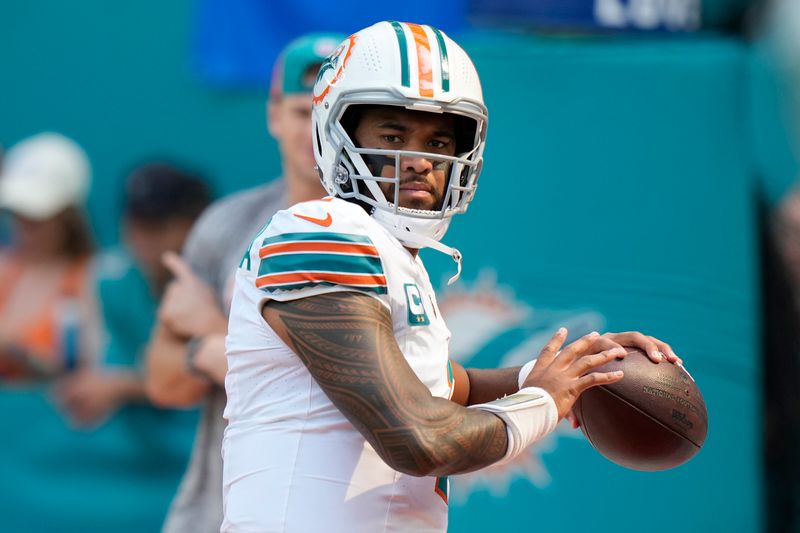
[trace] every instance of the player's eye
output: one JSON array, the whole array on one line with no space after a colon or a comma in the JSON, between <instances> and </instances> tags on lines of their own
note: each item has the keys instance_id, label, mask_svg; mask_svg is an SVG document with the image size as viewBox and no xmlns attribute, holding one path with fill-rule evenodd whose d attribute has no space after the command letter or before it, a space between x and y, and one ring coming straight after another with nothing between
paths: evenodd
<instances>
[{"instance_id":1,"label":"player's eye","mask_svg":"<svg viewBox=\"0 0 800 533\"><path fill-rule=\"evenodd\" d=\"M400 136L396 135L384 135L383 134L382 139L388 143L392 143L393 144L402 142L402 138Z\"/></svg>"},{"instance_id":2,"label":"player's eye","mask_svg":"<svg viewBox=\"0 0 800 533\"><path fill-rule=\"evenodd\" d=\"M439 149L444 149L448 147L450 143L449 141L435 139L431 141L430 141L429 145L434 148Z\"/></svg>"}]
</instances>

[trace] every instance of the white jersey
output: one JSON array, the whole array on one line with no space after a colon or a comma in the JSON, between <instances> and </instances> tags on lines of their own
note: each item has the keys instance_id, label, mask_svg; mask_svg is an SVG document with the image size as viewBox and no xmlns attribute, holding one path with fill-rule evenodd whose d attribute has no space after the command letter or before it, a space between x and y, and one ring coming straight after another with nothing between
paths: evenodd
<instances>
[{"instance_id":1,"label":"white jersey","mask_svg":"<svg viewBox=\"0 0 800 533\"><path fill-rule=\"evenodd\" d=\"M267 299L285 301L339 291L359 291L379 299L391 312L396 340L410 367L435 397L451 398L452 378L448 361L449 332L441 316L428 275L420 258L412 256L400 243L359 206L336 198L302 203L276 214L255 240L237 272L227 340L228 373L226 379L228 425L224 436L224 531L336 532L445 531L447 527L447 478L414 477L391 469L327 397L299 358L264 321L260 312Z\"/></svg>"}]
</instances>

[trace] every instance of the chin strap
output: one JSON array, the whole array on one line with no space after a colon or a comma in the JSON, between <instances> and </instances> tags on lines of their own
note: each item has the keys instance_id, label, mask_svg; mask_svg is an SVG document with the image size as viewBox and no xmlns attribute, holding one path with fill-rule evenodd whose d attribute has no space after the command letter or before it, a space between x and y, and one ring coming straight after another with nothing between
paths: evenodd
<instances>
[{"instance_id":1,"label":"chin strap","mask_svg":"<svg viewBox=\"0 0 800 533\"><path fill-rule=\"evenodd\" d=\"M457 273L448 279L448 286L456 282L460 277L462 269L462 256L459 250L445 245L440 242L432 240L432 244L428 246L448 255L457 263Z\"/></svg>"},{"instance_id":2,"label":"chin strap","mask_svg":"<svg viewBox=\"0 0 800 533\"><path fill-rule=\"evenodd\" d=\"M436 240L423 235L419 235L408 232L392 232L403 244L413 248L421 248L428 247L450 256L457 263L457 273L448 280L448 286L456 282L460 277L462 269L462 256L459 250L448 246Z\"/></svg>"},{"instance_id":3,"label":"chin strap","mask_svg":"<svg viewBox=\"0 0 800 533\"><path fill-rule=\"evenodd\" d=\"M462 268L462 256L459 250L445 245L438 240L423 234L423 232L417 232L408 227L400 227L403 223L397 221L398 217L393 217L386 211L373 207L369 214L406 247L419 249L428 247L448 255L457 263L457 273L448 280L448 285L451 285L460 278ZM442 235L447 231L447 224L438 229ZM413 223L408 225L413 227Z\"/></svg>"}]
</instances>

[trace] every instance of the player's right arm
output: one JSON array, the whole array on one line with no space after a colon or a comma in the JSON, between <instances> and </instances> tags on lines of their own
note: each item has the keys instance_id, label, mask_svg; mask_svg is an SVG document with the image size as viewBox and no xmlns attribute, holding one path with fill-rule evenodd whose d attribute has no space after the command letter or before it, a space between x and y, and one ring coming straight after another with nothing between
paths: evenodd
<instances>
[{"instance_id":1,"label":"player's right arm","mask_svg":"<svg viewBox=\"0 0 800 533\"><path fill-rule=\"evenodd\" d=\"M368 295L352 292L336 292L282 302L271 300L262 309L262 317L304 363L313 377L334 404L393 469L413 475L445 475L468 472L487 466L505 457L510 445L506 421L486 410L465 408L451 401L433 396L409 366L397 344L389 311L380 301ZM580 393L591 386L609 383L621 379L620 375L590 372L619 354L614 350L593 355L586 353L594 337L587 336L559 351L566 337L566 330L560 330L543 351L536 369L526 381L525 387L536 386L547 391L555 404L558 418L565 416ZM531 411L531 416L546 416L543 410Z\"/></svg>"}]
</instances>

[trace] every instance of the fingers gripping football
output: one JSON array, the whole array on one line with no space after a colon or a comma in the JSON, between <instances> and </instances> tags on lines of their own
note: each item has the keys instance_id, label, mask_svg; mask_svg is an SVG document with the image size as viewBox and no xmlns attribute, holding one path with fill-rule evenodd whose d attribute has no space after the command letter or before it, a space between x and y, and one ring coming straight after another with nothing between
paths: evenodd
<instances>
[{"instance_id":1,"label":"fingers gripping football","mask_svg":"<svg viewBox=\"0 0 800 533\"><path fill-rule=\"evenodd\" d=\"M574 403L583 391L595 386L609 384L617 381L623 377L622 372L594 372L593 370L616 358L625 356L626 352L623 348L615 347L595 353L594 345L600 334L592 333L582 337L559 351L567 337L567 330L561 327L543 349L535 366L524 382L525 387L540 387L549 393L555 402L560 419L567 416Z\"/></svg>"},{"instance_id":2,"label":"fingers gripping football","mask_svg":"<svg viewBox=\"0 0 800 533\"><path fill-rule=\"evenodd\" d=\"M636 331L618 333L607 333L597 338L594 348L598 351L617 346L628 346L638 348L645 352L652 361L658 363L665 360L671 363L676 363L681 364L682 360L677 356L671 346L667 343L655 337L646 335Z\"/></svg>"}]
</instances>

